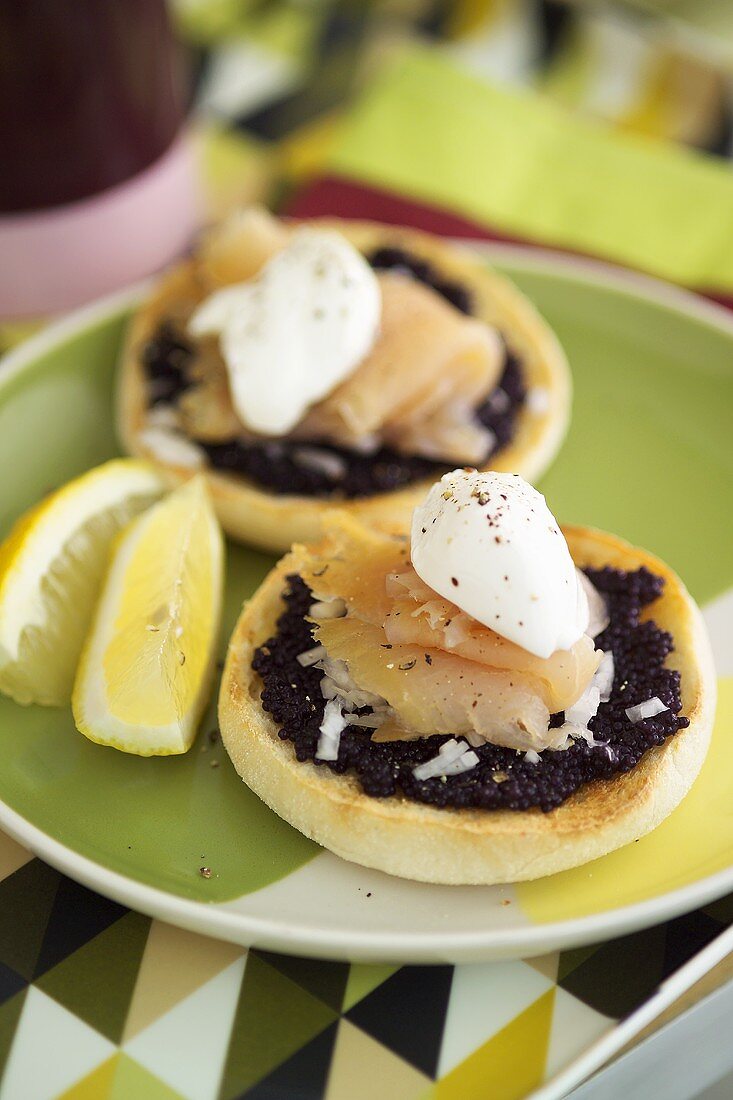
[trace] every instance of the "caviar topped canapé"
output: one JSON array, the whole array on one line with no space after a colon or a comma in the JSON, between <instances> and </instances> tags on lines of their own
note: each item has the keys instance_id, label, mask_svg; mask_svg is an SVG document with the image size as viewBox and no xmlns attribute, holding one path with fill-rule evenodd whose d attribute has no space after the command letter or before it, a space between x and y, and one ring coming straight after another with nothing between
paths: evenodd
<instances>
[{"instance_id":1,"label":"caviar topped canap\u00e9","mask_svg":"<svg viewBox=\"0 0 733 1100\"><path fill-rule=\"evenodd\" d=\"M567 361L551 330L517 289L474 254L416 230L334 219L302 223L283 222L260 210L249 209L206 232L186 260L162 277L133 319L123 357L118 406L120 434L128 450L158 462L176 482L203 471L225 529L236 538L268 549L285 550L294 542L316 538L336 508L377 522L386 515L407 525L412 508L435 478L459 465L514 470L533 478L549 464L563 437L571 406Z\"/></svg>"},{"instance_id":2,"label":"caviar topped canap\u00e9","mask_svg":"<svg viewBox=\"0 0 733 1100\"><path fill-rule=\"evenodd\" d=\"M610 568L577 571L562 533L540 495L517 476L457 471L438 482L414 517L411 542L342 522L322 547L306 556L299 575L290 575L277 630L255 653L253 667L263 682L262 704L294 746L298 760L323 761L338 772L353 771L365 793L379 797L402 796L439 806L551 810L589 781L629 771L646 751L688 725L681 712L680 674L664 666L674 641L641 613L662 591L663 581L644 568L626 572ZM658 701L642 721L634 708Z\"/></svg>"}]
</instances>

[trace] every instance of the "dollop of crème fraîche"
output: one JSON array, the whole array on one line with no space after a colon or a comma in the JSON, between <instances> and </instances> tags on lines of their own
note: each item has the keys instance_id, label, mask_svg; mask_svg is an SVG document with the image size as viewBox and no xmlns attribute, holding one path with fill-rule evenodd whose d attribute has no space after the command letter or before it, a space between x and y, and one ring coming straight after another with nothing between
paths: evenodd
<instances>
[{"instance_id":1,"label":"dollop of cr\u00e8me fra\u00eeche","mask_svg":"<svg viewBox=\"0 0 733 1100\"><path fill-rule=\"evenodd\" d=\"M517 474L456 470L446 475L431 488L423 504L414 510L411 537L411 560L416 573L428 585L480 623L538 657L549 658L557 649L570 649L588 630L590 615L588 599L565 540L542 495Z\"/></svg>"},{"instance_id":2,"label":"dollop of cr\u00e8me fra\u00eeche","mask_svg":"<svg viewBox=\"0 0 733 1100\"><path fill-rule=\"evenodd\" d=\"M380 325L381 295L377 278L365 259L338 233L304 227L293 232L287 244L266 262L256 278L215 291L194 313L188 327L193 336L217 335L228 373L233 405L244 427L266 435L281 435L291 431L313 404L328 394L354 370L374 344Z\"/></svg>"}]
</instances>

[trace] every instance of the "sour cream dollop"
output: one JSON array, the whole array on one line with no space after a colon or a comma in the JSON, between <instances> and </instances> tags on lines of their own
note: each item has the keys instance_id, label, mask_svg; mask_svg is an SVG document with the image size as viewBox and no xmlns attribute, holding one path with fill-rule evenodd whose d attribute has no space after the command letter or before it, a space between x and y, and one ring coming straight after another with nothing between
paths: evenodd
<instances>
[{"instance_id":1,"label":"sour cream dollop","mask_svg":"<svg viewBox=\"0 0 733 1100\"><path fill-rule=\"evenodd\" d=\"M292 430L312 405L323 398L352 373L373 346L380 325L381 295L377 278L365 259L344 237L335 232L304 227L294 231L288 244L268 261L254 279L218 290L202 303L190 319L189 330L193 336L217 335L227 369L234 408L245 427L263 435L280 436Z\"/></svg>"},{"instance_id":2,"label":"sour cream dollop","mask_svg":"<svg viewBox=\"0 0 733 1100\"><path fill-rule=\"evenodd\" d=\"M538 657L547 658L558 649L570 649L588 629L589 605L565 539L543 497L519 475L458 470L446 475L430 489L426 499L413 513L411 544L412 566L426 584L478 621Z\"/></svg>"}]
</instances>

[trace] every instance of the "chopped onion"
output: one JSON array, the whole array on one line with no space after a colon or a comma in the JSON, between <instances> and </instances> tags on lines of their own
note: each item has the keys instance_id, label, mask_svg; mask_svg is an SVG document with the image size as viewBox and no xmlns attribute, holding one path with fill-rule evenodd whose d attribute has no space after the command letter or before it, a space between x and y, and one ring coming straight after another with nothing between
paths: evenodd
<instances>
[{"instance_id":1,"label":"chopped onion","mask_svg":"<svg viewBox=\"0 0 733 1100\"><path fill-rule=\"evenodd\" d=\"M374 729L378 729L386 718L389 711L385 710L381 712L374 711L370 714L362 715L348 714L348 724L355 727Z\"/></svg>"},{"instance_id":2,"label":"chopped onion","mask_svg":"<svg viewBox=\"0 0 733 1100\"><path fill-rule=\"evenodd\" d=\"M312 469L323 474L332 480L342 480L346 472L346 464L340 456L319 448L306 446L295 449L293 455L296 463L304 467Z\"/></svg>"},{"instance_id":3,"label":"chopped onion","mask_svg":"<svg viewBox=\"0 0 733 1100\"><path fill-rule=\"evenodd\" d=\"M324 675L321 681L320 686L322 697L327 700L337 697L339 693L338 687L334 681L329 677Z\"/></svg>"},{"instance_id":4,"label":"chopped onion","mask_svg":"<svg viewBox=\"0 0 733 1100\"><path fill-rule=\"evenodd\" d=\"M581 586L587 598L589 617L588 627L585 631L591 638L595 638L606 629L610 621L607 605L605 600L582 570L577 569L576 573Z\"/></svg>"},{"instance_id":5,"label":"chopped onion","mask_svg":"<svg viewBox=\"0 0 733 1100\"><path fill-rule=\"evenodd\" d=\"M536 751L532 750L528 750L524 755L524 760L529 763L534 764L539 764L541 761L541 757Z\"/></svg>"},{"instance_id":6,"label":"chopped onion","mask_svg":"<svg viewBox=\"0 0 733 1100\"><path fill-rule=\"evenodd\" d=\"M479 758L475 752L468 750L458 758L446 764L443 768L441 774L446 776L451 775L460 774L469 770L476 766L479 762Z\"/></svg>"},{"instance_id":7,"label":"chopped onion","mask_svg":"<svg viewBox=\"0 0 733 1100\"><path fill-rule=\"evenodd\" d=\"M571 724L587 728L589 722L597 713L600 702L600 692L593 680L577 701L565 710L566 721Z\"/></svg>"},{"instance_id":8,"label":"chopped onion","mask_svg":"<svg viewBox=\"0 0 733 1100\"><path fill-rule=\"evenodd\" d=\"M319 729L320 734L315 755L317 759L332 761L337 760L341 736L348 723L347 717L343 714L340 702L336 700L330 700L325 704L324 717Z\"/></svg>"},{"instance_id":9,"label":"chopped onion","mask_svg":"<svg viewBox=\"0 0 733 1100\"><path fill-rule=\"evenodd\" d=\"M441 745L437 755L413 769L413 774L419 781L444 775L459 774L472 768L479 762L478 756L469 749L465 741L460 742L453 738Z\"/></svg>"},{"instance_id":10,"label":"chopped onion","mask_svg":"<svg viewBox=\"0 0 733 1100\"><path fill-rule=\"evenodd\" d=\"M525 406L529 412L535 415L540 415L548 411L550 403L550 398L549 391L542 387L533 387L527 394L525 401Z\"/></svg>"},{"instance_id":11,"label":"chopped onion","mask_svg":"<svg viewBox=\"0 0 733 1100\"><path fill-rule=\"evenodd\" d=\"M594 677L594 682L598 688L600 693L600 702L604 703L610 701L615 674L615 663L612 651L604 651L597 670Z\"/></svg>"},{"instance_id":12,"label":"chopped onion","mask_svg":"<svg viewBox=\"0 0 733 1100\"><path fill-rule=\"evenodd\" d=\"M488 402L492 410L500 413L505 411L509 408L510 402L509 396L503 388L497 387L491 395Z\"/></svg>"},{"instance_id":13,"label":"chopped onion","mask_svg":"<svg viewBox=\"0 0 733 1100\"><path fill-rule=\"evenodd\" d=\"M486 455L490 454L496 449L498 441L496 433L491 429L483 425L479 425L476 430L477 439L484 449L482 455L475 453L474 457L477 462L485 461Z\"/></svg>"},{"instance_id":14,"label":"chopped onion","mask_svg":"<svg viewBox=\"0 0 733 1100\"><path fill-rule=\"evenodd\" d=\"M653 717L670 709L657 697L654 697L634 706L627 708L625 712L627 717L632 723L636 723L647 718Z\"/></svg>"},{"instance_id":15,"label":"chopped onion","mask_svg":"<svg viewBox=\"0 0 733 1100\"><path fill-rule=\"evenodd\" d=\"M607 743L596 740L593 734L587 727L566 721L559 730L560 733L565 735L568 739L572 738L575 741L583 739L591 747L603 747ZM563 748L571 747L568 743Z\"/></svg>"},{"instance_id":16,"label":"chopped onion","mask_svg":"<svg viewBox=\"0 0 733 1100\"><path fill-rule=\"evenodd\" d=\"M344 617L346 613L346 608L345 601L337 596L327 600L320 600L313 603L308 610L309 617L318 620L323 620Z\"/></svg>"},{"instance_id":17,"label":"chopped onion","mask_svg":"<svg viewBox=\"0 0 733 1100\"><path fill-rule=\"evenodd\" d=\"M361 454L371 454L378 450L383 443L378 433L374 432L363 435L350 442L350 448Z\"/></svg>"},{"instance_id":18,"label":"chopped onion","mask_svg":"<svg viewBox=\"0 0 733 1100\"><path fill-rule=\"evenodd\" d=\"M324 699L338 698L350 709L358 709L363 707L379 705L385 703L380 697L368 692L355 689L345 691L327 676L321 682L321 692Z\"/></svg>"},{"instance_id":19,"label":"chopped onion","mask_svg":"<svg viewBox=\"0 0 733 1100\"><path fill-rule=\"evenodd\" d=\"M370 692L359 689L354 683L350 676L346 662L339 659L335 660L326 656L317 663L317 667L325 673L320 685L322 696L326 699L340 697L350 710L369 706L375 709L386 707L386 702L382 697Z\"/></svg>"},{"instance_id":20,"label":"chopped onion","mask_svg":"<svg viewBox=\"0 0 733 1100\"><path fill-rule=\"evenodd\" d=\"M161 404L153 407L147 412L146 423L148 427L162 428L175 430L179 428L179 418L175 409L171 405Z\"/></svg>"},{"instance_id":21,"label":"chopped onion","mask_svg":"<svg viewBox=\"0 0 733 1100\"><path fill-rule=\"evenodd\" d=\"M465 742L459 741L455 738L451 738L439 747L438 754L445 759L450 761L456 759L466 751L467 747Z\"/></svg>"},{"instance_id":22,"label":"chopped onion","mask_svg":"<svg viewBox=\"0 0 733 1100\"><path fill-rule=\"evenodd\" d=\"M566 723L586 730L591 719L596 716L600 703L609 701L614 679L614 663L613 654L609 652L603 652L597 669L590 683L576 702L566 709L565 713Z\"/></svg>"},{"instance_id":23,"label":"chopped onion","mask_svg":"<svg viewBox=\"0 0 733 1100\"><path fill-rule=\"evenodd\" d=\"M152 426L146 428L139 433L139 440L147 450L151 452L155 458L166 464L191 469L200 468L204 462L204 453L197 445L183 435L168 428Z\"/></svg>"},{"instance_id":24,"label":"chopped onion","mask_svg":"<svg viewBox=\"0 0 733 1100\"><path fill-rule=\"evenodd\" d=\"M308 667L313 665L323 658L327 656L327 651L323 645L317 645L312 648L297 655L296 659L302 667Z\"/></svg>"},{"instance_id":25,"label":"chopped onion","mask_svg":"<svg viewBox=\"0 0 733 1100\"><path fill-rule=\"evenodd\" d=\"M315 755L316 759L327 761L334 761L338 759L341 735L342 730L331 735L324 732L320 734Z\"/></svg>"}]
</instances>

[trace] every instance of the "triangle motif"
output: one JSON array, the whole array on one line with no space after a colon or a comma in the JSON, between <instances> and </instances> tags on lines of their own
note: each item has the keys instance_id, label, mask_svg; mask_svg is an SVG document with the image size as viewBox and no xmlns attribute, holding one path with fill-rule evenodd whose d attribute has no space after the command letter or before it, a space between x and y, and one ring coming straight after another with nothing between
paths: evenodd
<instances>
[{"instance_id":1,"label":"triangle motif","mask_svg":"<svg viewBox=\"0 0 733 1100\"><path fill-rule=\"evenodd\" d=\"M324 1100L373 1100L376 1095L403 1100L424 1100L431 1087L431 1080L395 1053L351 1023L348 1019L342 1018L339 1023L336 1042Z\"/></svg>"},{"instance_id":2,"label":"triangle motif","mask_svg":"<svg viewBox=\"0 0 733 1100\"><path fill-rule=\"evenodd\" d=\"M442 1078L518 1016L552 986L551 980L521 960L455 966L453 980L441 1047L438 1076Z\"/></svg>"},{"instance_id":3,"label":"triangle motif","mask_svg":"<svg viewBox=\"0 0 733 1100\"><path fill-rule=\"evenodd\" d=\"M587 1049L591 1044L615 1026L615 1021L598 1013L560 988L557 988L549 1042L547 1063L545 1072L547 1078L551 1078Z\"/></svg>"},{"instance_id":4,"label":"triangle motif","mask_svg":"<svg viewBox=\"0 0 733 1100\"><path fill-rule=\"evenodd\" d=\"M435 1077L453 977L453 966L405 966L348 1011L347 1016L352 1022L427 1076Z\"/></svg>"},{"instance_id":5,"label":"triangle motif","mask_svg":"<svg viewBox=\"0 0 733 1100\"><path fill-rule=\"evenodd\" d=\"M328 1078L338 1025L336 1020L313 1039L245 1093L247 1100L271 1100L275 1097L323 1097L325 1090L326 1082Z\"/></svg>"},{"instance_id":6,"label":"triangle motif","mask_svg":"<svg viewBox=\"0 0 733 1100\"><path fill-rule=\"evenodd\" d=\"M328 1026L337 1017L336 1013L266 962L257 954L249 952L232 1029L219 1100L232 1100L261 1080Z\"/></svg>"},{"instance_id":7,"label":"triangle motif","mask_svg":"<svg viewBox=\"0 0 733 1100\"><path fill-rule=\"evenodd\" d=\"M27 981L13 969L0 962L0 1006L6 1002L27 986Z\"/></svg>"},{"instance_id":8,"label":"triangle motif","mask_svg":"<svg viewBox=\"0 0 733 1100\"><path fill-rule=\"evenodd\" d=\"M286 956L257 950L256 953L269 964L313 995L317 997L336 1012L340 1011L349 975L349 964L325 961L302 957Z\"/></svg>"},{"instance_id":9,"label":"triangle motif","mask_svg":"<svg viewBox=\"0 0 733 1100\"><path fill-rule=\"evenodd\" d=\"M482 1100L489 1097L505 1100L522 1100L540 1085L544 1077L556 987L552 987L473 1054L438 1083L435 1088L435 1100Z\"/></svg>"},{"instance_id":10,"label":"triangle motif","mask_svg":"<svg viewBox=\"0 0 733 1100\"><path fill-rule=\"evenodd\" d=\"M384 964L355 964L351 964L344 993L342 1011L346 1012L394 974L400 968L396 966Z\"/></svg>"},{"instance_id":11,"label":"triangle motif","mask_svg":"<svg viewBox=\"0 0 733 1100\"><path fill-rule=\"evenodd\" d=\"M28 986L0 1006L0 1078L2 1074L2 1068L6 1067L9 1053L13 1044L16 1032L24 1007Z\"/></svg>"},{"instance_id":12,"label":"triangle motif","mask_svg":"<svg viewBox=\"0 0 733 1100\"><path fill-rule=\"evenodd\" d=\"M663 971L664 978L670 975L711 942L721 932L721 926L715 919L700 909L679 917L666 923L665 928L666 932Z\"/></svg>"},{"instance_id":13,"label":"triangle motif","mask_svg":"<svg viewBox=\"0 0 733 1100\"><path fill-rule=\"evenodd\" d=\"M190 1098L208 1097L212 1099L218 1095L234 1015L238 1001L244 967L244 955L177 1004L124 1044L125 1053L168 1088L179 1091Z\"/></svg>"},{"instance_id":14,"label":"triangle motif","mask_svg":"<svg viewBox=\"0 0 733 1100\"><path fill-rule=\"evenodd\" d=\"M150 923L150 919L134 912L128 913L64 959L37 980L37 986L116 1044L120 1042L146 941Z\"/></svg>"},{"instance_id":15,"label":"triangle motif","mask_svg":"<svg viewBox=\"0 0 733 1100\"><path fill-rule=\"evenodd\" d=\"M659 985L663 976L666 926L660 925L602 944L582 963L558 981L559 986L601 1014L615 1018L622 1018L650 996Z\"/></svg>"},{"instance_id":16,"label":"triangle motif","mask_svg":"<svg viewBox=\"0 0 733 1100\"><path fill-rule=\"evenodd\" d=\"M33 859L0 882L0 961L11 967L28 981L32 980L54 902L61 875L37 859Z\"/></svg>"},{"instance_id":17,"label":"triangle motif","mask_svg":"<svg viewBox=\"0 0 733 1100\"><path fill-rule=\"evenodd\" d=\"M6 834L1 832L0 837L0 882L33 859L31 853Z\"/></svg>"},{"instance_id":18,"label":"triangle motif","mask_svg":"<svg viewBox=\"0 0 733 1100\"><path fill-rule=\"evenodd\" d=\"M591 945L560 952L558 962L556 981L559 985L570 974L594 955L598 948L597 944Z\"/></svg>"},{"instance_id":19,"label":"triangle motif","mask_svg":"<svg viewBox=\"0 0 733 1100\"><path fill-rule=\"evenodd\" d=\"M77 950L128 912L124 907L80 885L61 875L33 977L38 977Z\"/></svg>"},{"instance_id":20,"label":"triangle motif","mask_svg":"<svg viewBox=\"0 0 733 1100\"><path fill-rule=\"evenodd\" d=\"M119 1054L115 1054L97 1067L90 1073L73 1085L57 1099L61 1100L110 1100L111 1092L116 1072Z\"/></svg>"},{"instance_id":21,"label":"triangle motif","mask_svg":"<svg viewBox=\"0 0 733 1100\"><path fill-rule=\"evenodd\" d=\"M123 1040L128 1041L228 967L231 963L244 956L245 949L236 945L202 936L157 920L152 920L125 1024Z\"/></svg>"},{"instance_id":22,"label":"triangle motif","mask_svg":"<svg viewBox=\"0 0 733 1100\"><path fill-rule=\"evenodd\" d=\"M524 960L530 967L544 976L553 983L557 982L559 970L560 956L558 952L553 953Z\"/></svg>"},{"instance_id":23,"label":"triangle motif","mask_svg":"<svg viewBox=\"0 0 733 1100\"><path fill-rule=\"evenodd\" d=\"M112 1088L106 1100L156 1100L184 1100L184 1096L167 1085L144 1067L124 1053L119 1053Z\"/></svg>"},{"instance_id":24,"label":"triangle motif","mask_svg":"<svg viewBox=\"0 0 733 1100\"><path fill-rule=\"evenodd\" d=\"M719 923L721 931L730 924L733 923L733 894L729 894L724 897L708 904L702 911Z\"/></svg>"},{"instance_id":25,"label":"triangle motif","mask_svg":"<svg viewBox=\"0 0 733 1100\"><path fill-rule=\"evenodd\" d=\"M34 986L29 986L3 1078L3 1100L25 1100L30 1096L57 1096L114 1054L114 1046L98 1032ZM42 1057L39 1057L39 1036L43 1036Z\"/></svg>"}]
</instances>

